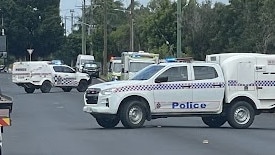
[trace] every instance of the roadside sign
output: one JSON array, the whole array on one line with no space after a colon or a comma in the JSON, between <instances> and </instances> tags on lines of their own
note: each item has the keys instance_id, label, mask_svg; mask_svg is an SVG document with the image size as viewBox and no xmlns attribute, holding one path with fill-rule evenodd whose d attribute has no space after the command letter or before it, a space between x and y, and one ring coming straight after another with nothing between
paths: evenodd
<instances>
[{"instance_id":1,"label":"roadside sign","mask_svg":"<svg viewBox=\"0 0 275 155\"><path fill-rule=\"evenodd\" d=\"M35 49L27 49L28 53L29 53L30 59L29 59L31 62L31 56L34 50Z\"/></svg>"},{"instance_id":2,"label":"roadside sign","mask_svg":"<svg viewBox=\"0 0 275 155\"><path fill-rule=\"evenodd\" d=\"M34 49L27 49L28 53L31 55L33 53Z\"/></svg>"}]
</instances>

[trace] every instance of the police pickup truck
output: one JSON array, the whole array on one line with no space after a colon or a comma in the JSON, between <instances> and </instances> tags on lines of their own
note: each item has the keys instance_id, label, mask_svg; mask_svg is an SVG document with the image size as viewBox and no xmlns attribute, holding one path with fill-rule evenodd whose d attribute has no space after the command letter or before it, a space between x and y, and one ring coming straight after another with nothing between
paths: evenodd
<instances>
[{"instance_id":1,"label":"police pickup truck","mask_svg":"<svg viewBox=\"0 0 275 155\"><path fill-rule=\"evenodd\" d=\"M33 93L36 89L40 89L42 93L49 93L52 87L58 87L62 88L64 92L71 92L72 88L76 88L79 92L83 92L87 89L89 82L90 78L88 74L84 73L77 72L72 68L66 65L62 64L54 64L50 61L32 61L28 62L16 62L13 64L12 77L12 82L20 86L24 87L25 92L29 93Z\"/></svg>"},{"instance_id":2,"label":"police pickup truck","mask_svg":"<svg viewBox=\"0 0 275 155\"><path fill-rule=\"evenodd\" d=\"M253 123L255 115L265 112L274 112L275 108L275 66L275 55L271 55L244 53L233 53L229 54L223 54L207 55L205 62L173 63L163 63L151 65L138 72L132 79L125 81L115 81L98 84L90 86L86 91L84 95L85 106L83 107L83 111L90 114L95 118L99 125L105 128L113 128L121 121L126 128L137 128L142 127L145 121L158 118L192 116L201 117L203 122L210 127L219 127L227 122L234 128L247 128Z\"/></svg>"}]
</instances>

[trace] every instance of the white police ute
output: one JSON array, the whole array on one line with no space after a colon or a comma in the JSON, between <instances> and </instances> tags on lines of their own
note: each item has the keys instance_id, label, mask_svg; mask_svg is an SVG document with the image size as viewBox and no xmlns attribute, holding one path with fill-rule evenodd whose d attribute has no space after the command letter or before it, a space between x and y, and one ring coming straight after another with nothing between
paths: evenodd
<instances>
[{"instance_id":1,"label":"white police ute","mask_svg":"<svg viewBox=\"0 0 275 155\"><path fill-rule=\"evenodd\" d=\"M132 79L124 81L113 81L89 86L84 95L84 104L83 111L90 114L95 118L99 125L105 128L113 128L121 121L126 128L137 128L142 127L145 121L158 118L192 116L201 117L203 122L210 127L219 127L227 122L234 128L247 128L253 123L255 115L265 112L275 112L275 87L274 83L275 75L275 55L270 55L246 53L241 54L237 53L223 54L208 55L205 62L160 63L151 65L138 72Z\"/></svg>"},{"instance_id":2,"label":"white police ute","mask_svg":"<svg viewBox=\"0 0 275 155\"><path fill-rule=\"evenodd\" d=\"M16 62L13 64L12 77L12 82L24 88L25 92L29 93L33 93L36 89L40 89L42 93L49 93L52 87L58 87L62 88L64 92L71 92L72 88L76 88L80 92L84 92L88 87L90 78L88 74L84 73L77 72L69 66L62 64L54 64L49 61L31 61L29 62Z\"/></svg>"}]
</instances>

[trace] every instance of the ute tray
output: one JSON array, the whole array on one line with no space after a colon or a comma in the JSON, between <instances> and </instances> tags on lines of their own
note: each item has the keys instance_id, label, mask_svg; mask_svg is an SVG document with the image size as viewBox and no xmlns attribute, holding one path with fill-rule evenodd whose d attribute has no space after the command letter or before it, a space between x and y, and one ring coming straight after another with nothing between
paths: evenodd
<instances>
[{"instance_id":1,"label":"ute tray","mask_svg":"<svg viewBox=\"0 0 275 155\"><path fill-rule=\"evenodd\" d=\"M12 103L12 98L2 94L0 94L0 109L8 109L9 111L10 114L12 111L13 101Z\"/></svg>"}]
</instances>

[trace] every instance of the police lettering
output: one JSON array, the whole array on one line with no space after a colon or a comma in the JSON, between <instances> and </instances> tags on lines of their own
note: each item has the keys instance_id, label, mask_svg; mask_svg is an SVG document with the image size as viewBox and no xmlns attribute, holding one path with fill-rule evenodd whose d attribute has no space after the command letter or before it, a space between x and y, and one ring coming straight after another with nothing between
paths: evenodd
<instances>
[{"instance_id":1,"label":"police lettering","mask_svg":"<svg viewBox=\"0 0 275 155\"><path fill-rule=\"evenodd\" d=\"M206 108L206 104L204 103L195 103L189 102L183 103L173 102L172 104L172 108L175 109L202 109Z\"/></svg>"}]
</instances>

